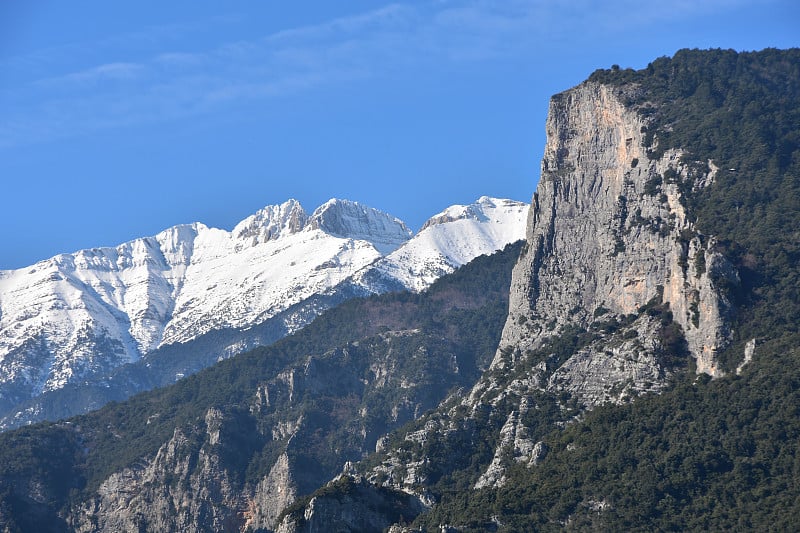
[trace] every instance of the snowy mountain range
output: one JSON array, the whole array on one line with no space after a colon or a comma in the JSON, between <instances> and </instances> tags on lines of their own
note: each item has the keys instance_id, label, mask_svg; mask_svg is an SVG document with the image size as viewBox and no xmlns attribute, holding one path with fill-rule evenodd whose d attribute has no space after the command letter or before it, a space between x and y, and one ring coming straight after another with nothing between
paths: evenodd
<instances>
[{"instance_id":1,"label":"snowy mountain range","mask_svg":"<svg viewBox=\"0 0 800 533\"><path fill-rule=\"evenodd\" d=\"M324 310L350 297L399 290L422 291L437 279L477 257L524 238L528 205L520 202L483 197L469 206L453 206L430 219L416 235L395 217L352 201L332 199L309 215L296 200L266 207L241 222L230 232L197 223L170 228L153 237L140 238L113 248L99 248L63 254L18 270L0 271L0 414L8 414L14 407L39 395L107 375L124 364L134 363L165 347L187 343L214 332L239 332L219 356L228 356L302 327ZM282 327L267 340L256 326L280 319Z\"/></svg>"}]
</instances>

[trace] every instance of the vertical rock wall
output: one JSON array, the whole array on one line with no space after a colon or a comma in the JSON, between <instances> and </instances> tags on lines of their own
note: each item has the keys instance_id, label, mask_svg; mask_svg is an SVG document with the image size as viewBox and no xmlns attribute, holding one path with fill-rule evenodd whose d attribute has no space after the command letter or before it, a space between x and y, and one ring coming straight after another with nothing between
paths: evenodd
<instances>
[{"instance_id":1,"label":"vertical rock wall","mask_svg":"<svg viewBox=\"0 0 800 533\"><path fill-rule=\"evenodd\" d=\"M529 217L526 247L514 271L510 300L510 309L500 348L513 348L516 354L539 347L562 326L573 324L586 327L599 313L608 312L618 316L632 314L655 298L669 305L675 321L681 326L698 371L715 376L722 375L714 354L727 343L729 335L725 320L731 306L719 286L738 281L734 269L716 250L714 238L697 233L685 209L679 184L698 167L681 162L681 152L669 151L659 160L649 160L645 140L646 118L624 106L614 88L588 82L552 98L546 127L547 137L540 181ZM697 183L712 183L715 170L712 164ZM493 365L503 364L499 353Z\"/></svg>"}]
</instances>

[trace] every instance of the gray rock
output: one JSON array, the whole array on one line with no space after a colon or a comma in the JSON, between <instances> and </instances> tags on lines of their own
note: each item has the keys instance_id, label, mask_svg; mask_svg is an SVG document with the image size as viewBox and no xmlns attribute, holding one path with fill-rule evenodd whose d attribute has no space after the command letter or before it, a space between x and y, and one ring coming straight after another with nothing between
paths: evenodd
<instances>
[{"instance_id":1,"label":"gray rock","mask_svg":"<svg viewBox=\"0 0 800 533\"><path fill-rule=\"evenodd\" d=\"M752 361L755 352L756 344L756 339L754 338L747 342L744 349L744 358L742 362L737 366L736 373L738 376L744 369L744 367Z\"/></svg>"},{"instance_id":2,"label":"gray rock","mask_svg":"<svg viewBox=\"0 0 800 533\"><path fill-rule=\"evenodd\" d=\"M363 480L354 480L346 476L333 482L335 489L313 497L302 510L302 517L299 513L287 515L276 529L276 533L317 533L367 531L382 531L391 526L393 521L411 520L419 514L424 508L415 496L395 492L373 486Z\"/></svg>"}]
</instances>

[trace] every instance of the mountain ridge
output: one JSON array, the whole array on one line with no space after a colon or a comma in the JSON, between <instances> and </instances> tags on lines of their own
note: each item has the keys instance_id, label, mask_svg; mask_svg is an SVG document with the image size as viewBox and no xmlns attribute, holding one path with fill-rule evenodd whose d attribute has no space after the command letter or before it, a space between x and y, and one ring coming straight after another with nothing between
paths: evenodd
<instances>
[{"instance_id":1,"label":"mountain ridge","mask_svg":"<svg viewBox=\"0 0 800 533\"><path fill-rule=\"evenodd\" d=\"M436 279L481 254L490 253L522 237L527 205L520 202L483 198L473 208L493 212L502 209L504 214L470 224L460 223L439 240L417 243L401 220L353 201L332 199L308 214L296 199L264 208L243 220L229 232L197 223L174 226L151 237L138 238L115 247L87 249L70 254L60 254L29 267L0 273L0 413L19 423L29 417L11 409L35 396L78 382L102 382L123 365L136 363L158 349L178 343L185 344L219 330L246 330L271 321L277 324L266 337L256 332L229 345L215 344L218 359L275 339L307 324L319 312L350 297L396 290L422 290ZM187 355L169 376L171 380L197 370ZM435 265L422 274L412 270L420 254ZM474 245L470 236L457 239L459 233L481 232L486 236ZM390 254L412 242L414 250L397 258ZM40 409L29 405L25 409L34 414Z\"/></svg>"}]
</instances>

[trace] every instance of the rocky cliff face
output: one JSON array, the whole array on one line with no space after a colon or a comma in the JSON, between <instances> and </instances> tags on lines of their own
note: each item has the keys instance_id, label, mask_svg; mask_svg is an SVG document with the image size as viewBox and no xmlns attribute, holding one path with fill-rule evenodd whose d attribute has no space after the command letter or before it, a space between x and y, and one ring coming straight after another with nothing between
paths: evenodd
<instances>
[{"instance_id":1,"label":"rocky cliff face","mask_svg":"<svg viewBox=\"0 0 800 533\"><path fill-rule=\"evenodd\" d=\"M411 519L418 515L423 509L418 500L412 496L383 488L378 488L361 479L355 480L344 474L334 481L327 493L318 494L311 498L306 505L294 513L287 514L276 528L276 533L326 533L334 531L384 531L394 523Z\"/></svg>"},{"instance_id":2,"label":"rocky cliff face","mask_svg":"<svg viewBox=\"0 0 800 533\"><path fill-rule=\"evenodd\" d=\"M723 288L739 279L729 262L715 249L715 237L699 234L685 211L681 183L691 172L704 174L696 182L702 187L712 182L716 171L710 161L706 170L700 165L683 162L680 152L669 151L659 160L649 160L645 134L647 120L621 103L619 93L610 87L588 82L551 99L541 179L533 203L528 225L527 246L514 272L509 317L500 346L511 347L516 355L542 347L548 339L566 325L587 326L606 313L618 316L634 314L653 299L668 306L675 321L682 329L698 371L717 376L721 374L714 354L730 340L726 318L732 310Z\"/></svg>"},{"instance_id":3,"label":"rocky cliff face","mask_svg":"<svg viewBox=\"0 0 800 533\"><path fill-rule=\"evenodd\" d=\"M101 484L95 496L75 509L70 517L70 525L74 531L86 532L99 531L138 532L143 530L176 531L217 531L238 529L244 518L241 507L241 499L214 449L219 443L219 426L222 422L222 414L216 410L209 410L205 422L206 434L176 429L171 439L160 448L155 456L113 474ZM198 439L205 442L198 452L192 442Z\"/></svg>"}]
</instances>

